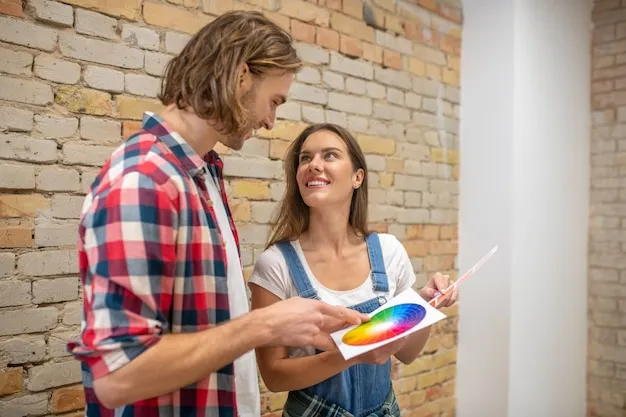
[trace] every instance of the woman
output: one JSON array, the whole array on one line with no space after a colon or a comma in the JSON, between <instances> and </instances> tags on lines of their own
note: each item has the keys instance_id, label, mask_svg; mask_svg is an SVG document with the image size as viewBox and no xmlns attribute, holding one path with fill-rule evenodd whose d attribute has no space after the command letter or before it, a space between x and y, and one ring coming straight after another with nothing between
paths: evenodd
<instances>
[{"instance_id":1,"label":"woman","mask_svg":"<svg viewBox=\"0 0 626 417\"><path fill-rule=\"evenodd\" d=\"M253 308L262 308L283 299L296 296L320 299L330 304L346 306L368 314L415 283L415 276L408 255L400 242L390 234L370 233L367 228L367 169L364 156L356 140L347 130L333 124L317 124L306 128L291 145L285 156L286 194L277 212L274 229L266 250L259 256L250 281ZM266 347L257 350L259 369L267 387L272 391L290 391L282 415L289 416L399 416L400 412L391 383L391 354L407 365L419 355L431 331L427 328L346 362L336 347L323 353L312 348ZM448 277L436 274L419 293L427 301L449 285ZM454 304L456 292L440 305L445 307Z\"/></svg>"}]
</instances>

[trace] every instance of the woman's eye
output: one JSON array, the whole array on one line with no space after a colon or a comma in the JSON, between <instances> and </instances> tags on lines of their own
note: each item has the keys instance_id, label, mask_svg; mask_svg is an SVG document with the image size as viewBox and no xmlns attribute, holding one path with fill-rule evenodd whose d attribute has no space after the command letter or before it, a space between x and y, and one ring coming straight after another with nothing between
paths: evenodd
<instances>
[{"instance_id":1,"label":"woman's eye","mask_svg":"<svg viewBox=\"0 0 626 417\"><path fill-rule=\"evenodd\" d=\"M326 158L329 159L333 159L337 157L337 156L334 152L330 152L326 154Z\"/></svg>"}]
</instances>

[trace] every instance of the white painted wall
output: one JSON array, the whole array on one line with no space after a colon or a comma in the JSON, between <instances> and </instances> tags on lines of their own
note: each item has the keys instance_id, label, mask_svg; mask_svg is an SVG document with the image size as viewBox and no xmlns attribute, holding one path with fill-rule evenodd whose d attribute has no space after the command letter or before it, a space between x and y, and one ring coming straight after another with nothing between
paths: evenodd
<instances>
[{"instance_id":1,"label":"white painted wall","mask_svg":"<svg viewBox=\"0 0 626 417\"><path fill-rule=\"evenodd\" d=\"M499 251L484 267L461 287L457 389L458 417L491 416L577 417L585 415L587 326L587 241L589 178L591 4L586 0L465 0L461 75L460 182L459 268L464 272L494 244L499 244Z\"/></svg>"}]
</instances>

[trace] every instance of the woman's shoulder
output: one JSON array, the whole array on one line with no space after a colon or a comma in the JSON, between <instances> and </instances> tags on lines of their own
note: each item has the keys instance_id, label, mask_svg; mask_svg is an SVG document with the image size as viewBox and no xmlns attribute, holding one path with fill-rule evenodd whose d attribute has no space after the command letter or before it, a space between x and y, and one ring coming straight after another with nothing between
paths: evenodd
<instances>
[{"instance_id":1,"label":"woman's shoulder","mask_svg":"<svg viewBox=\"0 0 626 417\"><path fill-rule=\"evenodd\" d=\"M278 246L279 245L272 245L257 255L255 261L252 274L247 282L258 285L271 292L281 299L285 299L289 297L291 292L291 287L289 270L286 262Z\"/></svg>"},{"instance_id":2,"label":"woman's shoulder","mask_svg":"<svg viewBox=\"0 0 626 417\"><path fill-rule=\"evenodd\" d=\"M264 250L255 257L254 269L260 271L270 270L272 269L281 268L287 265L278 244L273 244Z\"/></svg>"},{"instance_id":3,"label":"woman's shoulder","mask_svg":"<svg viewBox=\"0 0 626 417\"><path fill-rule=\"evenodd\" d=\"M380 243L381 247L384 248L390 247L395 249L399 247L403 247L402 244L398 238L394 235L389 233L385 233L375 232L378 236Z\"/></svg>"}]
</instances>

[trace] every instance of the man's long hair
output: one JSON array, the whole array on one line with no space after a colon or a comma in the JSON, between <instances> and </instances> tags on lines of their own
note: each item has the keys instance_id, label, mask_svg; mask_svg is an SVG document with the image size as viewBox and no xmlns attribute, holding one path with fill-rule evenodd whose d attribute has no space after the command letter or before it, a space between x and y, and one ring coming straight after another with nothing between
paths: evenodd
<instances>
[{"instance_id":1,"label":"man's long hair","mask_svg":"<svg viewBox=\"0 0 626 417\"><path fill-rule=\"evenodd\" d=\"M164 105L174 104L180 109L190 108L200 118L217 122L222 134L227 135L235 133L246 124L248 111L236 94L238 70L243 64L247 64L253 76L262 76L271 71L285 71L296 72L303 66L292 44L292 36L258 12L250 11L232 11L221 15L197 32L179 54L167 64L162 82L159 98Z\"/></svg>"}]
</instances>

